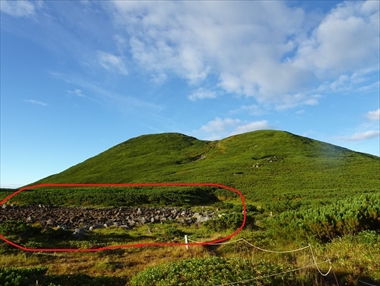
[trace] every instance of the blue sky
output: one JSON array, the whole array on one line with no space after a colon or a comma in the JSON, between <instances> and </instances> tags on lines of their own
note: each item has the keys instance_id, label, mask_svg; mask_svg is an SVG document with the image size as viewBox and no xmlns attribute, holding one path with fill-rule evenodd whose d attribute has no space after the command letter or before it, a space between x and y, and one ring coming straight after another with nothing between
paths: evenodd
<instances>
[{"instance_id":1,"label":"blue sky","mask_svg":"<svg viewBox=\"0 0 380 286\"><path fill-rule=\"evenodd\" d=\"M17 187L61 171L130 138L144 134L178 132L207 140L221 139L234 134L263 129L274 129L287 131L362 152L379 155L379 1L373 1L179 1L7 1L1 0L1 187Z\"/></svg>"}]
</instances>

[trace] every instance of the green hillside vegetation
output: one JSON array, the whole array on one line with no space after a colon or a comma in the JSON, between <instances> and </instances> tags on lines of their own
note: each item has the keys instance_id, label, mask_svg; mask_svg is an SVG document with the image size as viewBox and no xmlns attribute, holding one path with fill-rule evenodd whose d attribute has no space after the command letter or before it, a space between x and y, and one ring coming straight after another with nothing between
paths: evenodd
<instances>
[{"instance_id":1,"label":"green hillside vegetation","mask_svg":"<svg viewBox=\"0 0 380 286\"><path fill-rule=\"evenodd\" d=\"M355 152L329 144L281 131L263 130L229 137L218 141L203 141L177 133L146 135L131 139L58 174L50 176L35 183L108 183L112 184L123 183L172 182L217 183L233 187L241 191L247 199L258 202L268 202L286 200L308 201L325 200L334 200L354 193L359 194L379 189L380 157Z\"/></svg>"},{"instance_id":2,"label":"green hillside vegetation","mask_svg":"<svg viewBox=\"0 0 380 286\"><path fill-rule=\"evenodd\" d=\"M380 157L357 152L283 131L263 130L229 137L219 141L204 141L177 133L146 135L131 139L58 174L49 176L30 185L42 184L97 183L111 184L146 183L217 183L235 188L243 193L247 206L247 226L225 245L193 247L186 251L183 247L141 247L94 253L26 254L4 243L0 244L0 284L21 285L34 285L37 278L44 285L208 285L225 285L246 279L243 285L366 285L361 283L380 284ZM72 239L68 230L56 229L44 229L38 225L28 225L18 220L0 224L0 233L18 243L31 247L54 247L58 245L79 248L98 246L157 242L183 242L183 236L188 235L192 241L208 241L225 237L237 229L242 223L241 201L237 195L227 190L211 187L45 187L24 191L6 203L104 207L135 206L160 206L187 207L195 211L218 211L223 214L200 225L188 226L174 222L137 227L127 231L111 227L96 230L81 240ZM301 251L276 253L262 251L251 245L270 250L294 250L308 245L313 247ZM326 274L331 262L332 272L324 278L316 268L315 261L321 262L319 270ZM13 190L3 189L0 193L0 198L7 197Z\"/></svg>"}]
</instances>

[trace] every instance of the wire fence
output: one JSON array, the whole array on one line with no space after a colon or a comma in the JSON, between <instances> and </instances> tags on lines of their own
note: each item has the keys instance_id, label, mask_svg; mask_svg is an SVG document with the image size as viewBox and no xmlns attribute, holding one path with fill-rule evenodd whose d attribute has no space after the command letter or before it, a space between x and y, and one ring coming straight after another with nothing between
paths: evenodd
<instances>
[{"instance_id":1,"label":"wire fence","mask_svg":"<svg viewBox=\"0 0 380 286\"><path fill-rule=\"evenodd\" d=\"M359 280L358 281L358 282L364 285L375 286L380 286L378 285L377 285L369 283Z\"/></svg>"},{"instance_id":2,"label":"wire fence","mask_svg":"<svg viewBox=\"0 0 380 286\"><path fill-rule=\"evenodd\" d=\"M312 246L309 243L307 246L291 250L285 250L281 251L277 250L270 250L259 247L249 242L243 238L236 239L238 240L223 242L206 244L209 245L222 245L238 243L244 243L257 250L264 252L280 254L292 253L301 251L309 249L313 263L278 273L268 274L269 275L255 277L251 279L242 280L223 284L215 285L213 286L221 286L236 285L253 281L263 279L280 275L305 269L315 267L321 276L325 277L331 273L332 269L332 263L330 259L324 260L326 261L317 262ZM319 265L329 263L329 268L326 272L322 272L322 271ZM203 244L204 242L197 241L193 240L186 236L186 241L193 242ZM377 286L375 285L369 284L363 283L372 286ZM338 281L336 281L338 284L339 285Z\"/></svg>"}]
</instances>

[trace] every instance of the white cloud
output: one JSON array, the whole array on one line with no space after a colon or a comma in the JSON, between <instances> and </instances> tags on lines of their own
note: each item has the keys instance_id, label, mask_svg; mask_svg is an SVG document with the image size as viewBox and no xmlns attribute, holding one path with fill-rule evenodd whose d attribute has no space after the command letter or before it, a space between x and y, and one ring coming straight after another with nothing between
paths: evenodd
<instances>
[{"instance_id":1,"label":"white cloud","mask_svg":"<svg viewBox=\"0 0 380 286\"><path fill-rule=\"evenodd\" d=\"M379 121L380 119L380 108L374 111L369 111L366 115L367 118L372 121Z\"/></svg>"},{"instance_id":2,"label":"white cloud","mask_svg":"<svg viewBox=\"0 0 380 286\"><path fill-rule=\"evenodd\" d=\"M30 99L26 100L23 101L29 103L36 105L47 106L48 104L44 102Z\"/></svg>"},{"instance_id":3,"label":"white cloud","mask_svg":"<svg viewBox=\"0 0 380 286\"><path fill-rule=\"evenodd\" d=\"M197 99L216 98L216 93L214 91L206 90L202 88L200 88L194 92L187 97L192 101L196 101Z\"/></svg>"},{"instance_id":4,"label":"white cloud","mask_svg":"<svg viewBox=\"0 0 380 286\"><path fill-rule=\"evenodd\" d=\"M257 116L261 115L266 112L259 106L257 105L248 105L250 106L245 105L243 106L241 106L240 110L245 111L247 111L249 114Z\"/></svg>"},{"instance_id":5,"label":"white cloud","mask_svg":"<svg viewBox=\"0 0 380 286\"><path fill-rule=\"evenodd\" d=\"M375 138L380 136L380 131L378 130L368 130L370 131L360 132L356 133L351 136L347 137L343 137L342 139L346 141L361 141L370 139Z\"/></svg>"},{"instance_id":6,"label":"white cloud","mask_svg":"<svg viewBox=\"0 0 380 286\"><path fill-rule=\"evenodd\" d=\"M32 1L28 1L24 0L16 1L2 0L1 2L0 9L1 11L6 13L14 17L29 17L35 15L35 11L36 9L35 4L32 3Z\"/></svg>"},{"instance_id":7,"label":"white cloud","mask_svg":"<svg viewBox=\"0 0 380 286\"><path fill-rule=\"evenodd\" d=\"M201 130L206 132L209 133L222 133L227 132L227 130L241 123L241 119L233 119L229 118L223 119L216 117L214 120L210 121L206 124L201 126Z\"/></svg>"},{"instance_id":8,"label":"white cloud","mask_svg":"<svg viewBox=\"0 0 380 286\"><path fill-rule=\"evenodd\" d=\"M102 102L96 99L95 99L92 97L85 95L81 89L75 88L77 89L71 90L66 91L71 94L73 94L78 97L89 99L99 104L103 104Z\"/></svg>"},{"instance_id":9,"label":"white cloud","mask_svg":"<svg viewBox=\"0 0 380 286\"><path fill-rule=\"evenodd\" d=\"M374 82L370 84L363 86L362 86L356 90L362 93L368 92L375 89L379 91L380 81L376 81L378 82Z\"/></svg>"},{"instance_id":10,"label":"white cloud","mask_svg":"<svg viewBox=\"0 0 380 286\"><path fill-rule=\"evenodd\" d=\"M69 93L74 94L79 97L84 97L84 95L82 91L82 90L79 89L75 89L71 91L70 90L68 91Z\"/></svg>"},{"instance_id":11,"label":"white cloud","mask_svg":"<svg viewBox=\"0 0 380 286\"><path fill-rule=\"evenodd\" d=\"M98 64L104 68L109 71L116 72L121 74L126 75L128 74L123 58L121 57L116 56L112 54L101 51L97 51L97 56Z\"/></svg>"},{"instance_id":12,"label":"white cloud","mask_svg":"<svg viewBox=\"0 0 380 286\"><path fill-rule=\"evenodd\" d=\"M155 82L161 83L171 76L184 78L191 85L197 85L209 80L226 92L255 98L258 103L275 105L279 109L293 108L299 105L315 105L319 102L313 95L321 79L325 82L324 87L330 90L337 91L356 87L365 76L378 70L379 28L379 7L369 2L345 2L338 5L328 14L310 22L307 14L301 9L287 7L285 1L201 2L184 1L172 2L148 2L114 1L115 23L126 32L132 58L139 68L150 73ZM192 99L203 98L201 95Z\"/></svg>"},{"instance_id":13,"label":"white cloud","mask_svg":"<svg viewBox=\"0 0 380 286\"><path fill-rule=\"evenodd\" d=\"M347 73L351 73L355 70L361 70L374 67L378 70L379 30L379 6L362 1L347 1L340 4L328 14L316 29L308 40L301 43L298 49L297 54L296 64L305 68L309 67L316 69L316 74L322 78L338 76Z\"/></svg>"},{"instance_id":14,"label":"white cloud","mask_svg":"<svg viewBox=\"0 0 380 286\"><path fill-rule=\"evenodd\" d=\"M217 116L214 120L210 121L204 125L201 126L200 130L194 132L199 137L201 137L207 140L215 140L227 137L233 135L264 129L270 129L271 127L269 123L265 120L251 122L243 121L239 119L235 119L229 118L222 119Z\"/></svg>"},{"instance_id":15,"label":"white cloud","mask_svg":"<svg viewBox=\"0 0 380 286\"><path fill-rule=\"evenodd\" d=\"M263 121L258 121L245 124L237 126L231 134L232 135L240 134L257 130L268 129L270 129L271 128L267 121L265 120L261 120Z\"/></svg>"},{"instance_id":16,"label":"white cloud","mask_svg":"<svg viewBox=\"0 0 380 286\"><path fill-rule=\"evenodd\" d=\"M239 3L226 2L220 3L207 2L195 3L191 2L139 3L121 2L114 2L117 12L118 24L122 23L130 35L130 45L133 58L142 68L159 75L161 79L173 73L187 80L191 84L196 84L206 79L211 74L215 74L220 86L227 92L239 93L249 96L255 96L259 93L270 96L293 89L294 85L298 85L305 76L303 71L286 63L281 63L282 56L294 49L297 36L294 32L299 31L304 18L303 11L287 8L283 2L267 3L263 2ZM287 38L293 38L292 42Z\"/></svg>"},{"instance_id":17,"label":"white cloud","mask_svg":"<svg viewBox=\"0 0 380 286\"><path fill-rule=\"evenodd\" d=\"M145 101L133 96L128 96L127 94L115 92L110 89L105 88L99 85L99 83L95 81L91 81L87 79L77 75L68 75L63 73L55 72L50 72L51 76L59 80L61 80L67 83L72 84L86 90L92 94L99 96L102 100L112 99L118 107L122 109L133 108L137 107L146 109L157 112L162 110L163 106L159 104L156 104L150 101ZM88 98L97 102L102 104L102 102L84 95L84 97ZM79 94L83 94L81 89Z\"/></svg>"},{"instance_id":18,"label":"white cloud","mask_svg":"<svg viewBox=\"0 0 380 286\"><path fill-rule=\"evenodd\" d=\"M277 104L276 109L279 110L283 110L295 107L302 105L307 105L312 106L317 105L319 104L318 99L322 96L318 94L307 96L305 94L301 93L296 93L298 94L291 95L287 95L283 96L283 99L281 104Z\"/></svg>"}]
</instances>

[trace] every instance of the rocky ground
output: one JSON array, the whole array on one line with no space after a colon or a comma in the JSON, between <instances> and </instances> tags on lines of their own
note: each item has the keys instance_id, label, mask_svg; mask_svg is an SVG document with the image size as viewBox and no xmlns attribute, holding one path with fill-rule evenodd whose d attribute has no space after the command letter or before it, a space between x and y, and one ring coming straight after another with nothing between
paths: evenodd
<instances>
[{"instance_id":1,"label":"rocky ground","mask_svg":"<svg viewBox=\"0 0 380 286\"><path fill-rule=\"evenodd\" d=\"M0 223L9 220L21 220L32 224L37 223L44 227L58 227L66 229L72 229L81 228L90 230L97 228L115 226L123 227L128 229L136 226L143 225L147 223L163 223L164 221L171 220L188 225L196 223L201 223L215 216L217 213L206 211L195 213L188 209L170 208L129 208L125 207L104 209L71 207L57 207L40 205L36 206L26 206L8 205L4 204L0 209Z\"/></svg>"}]
</instances>

